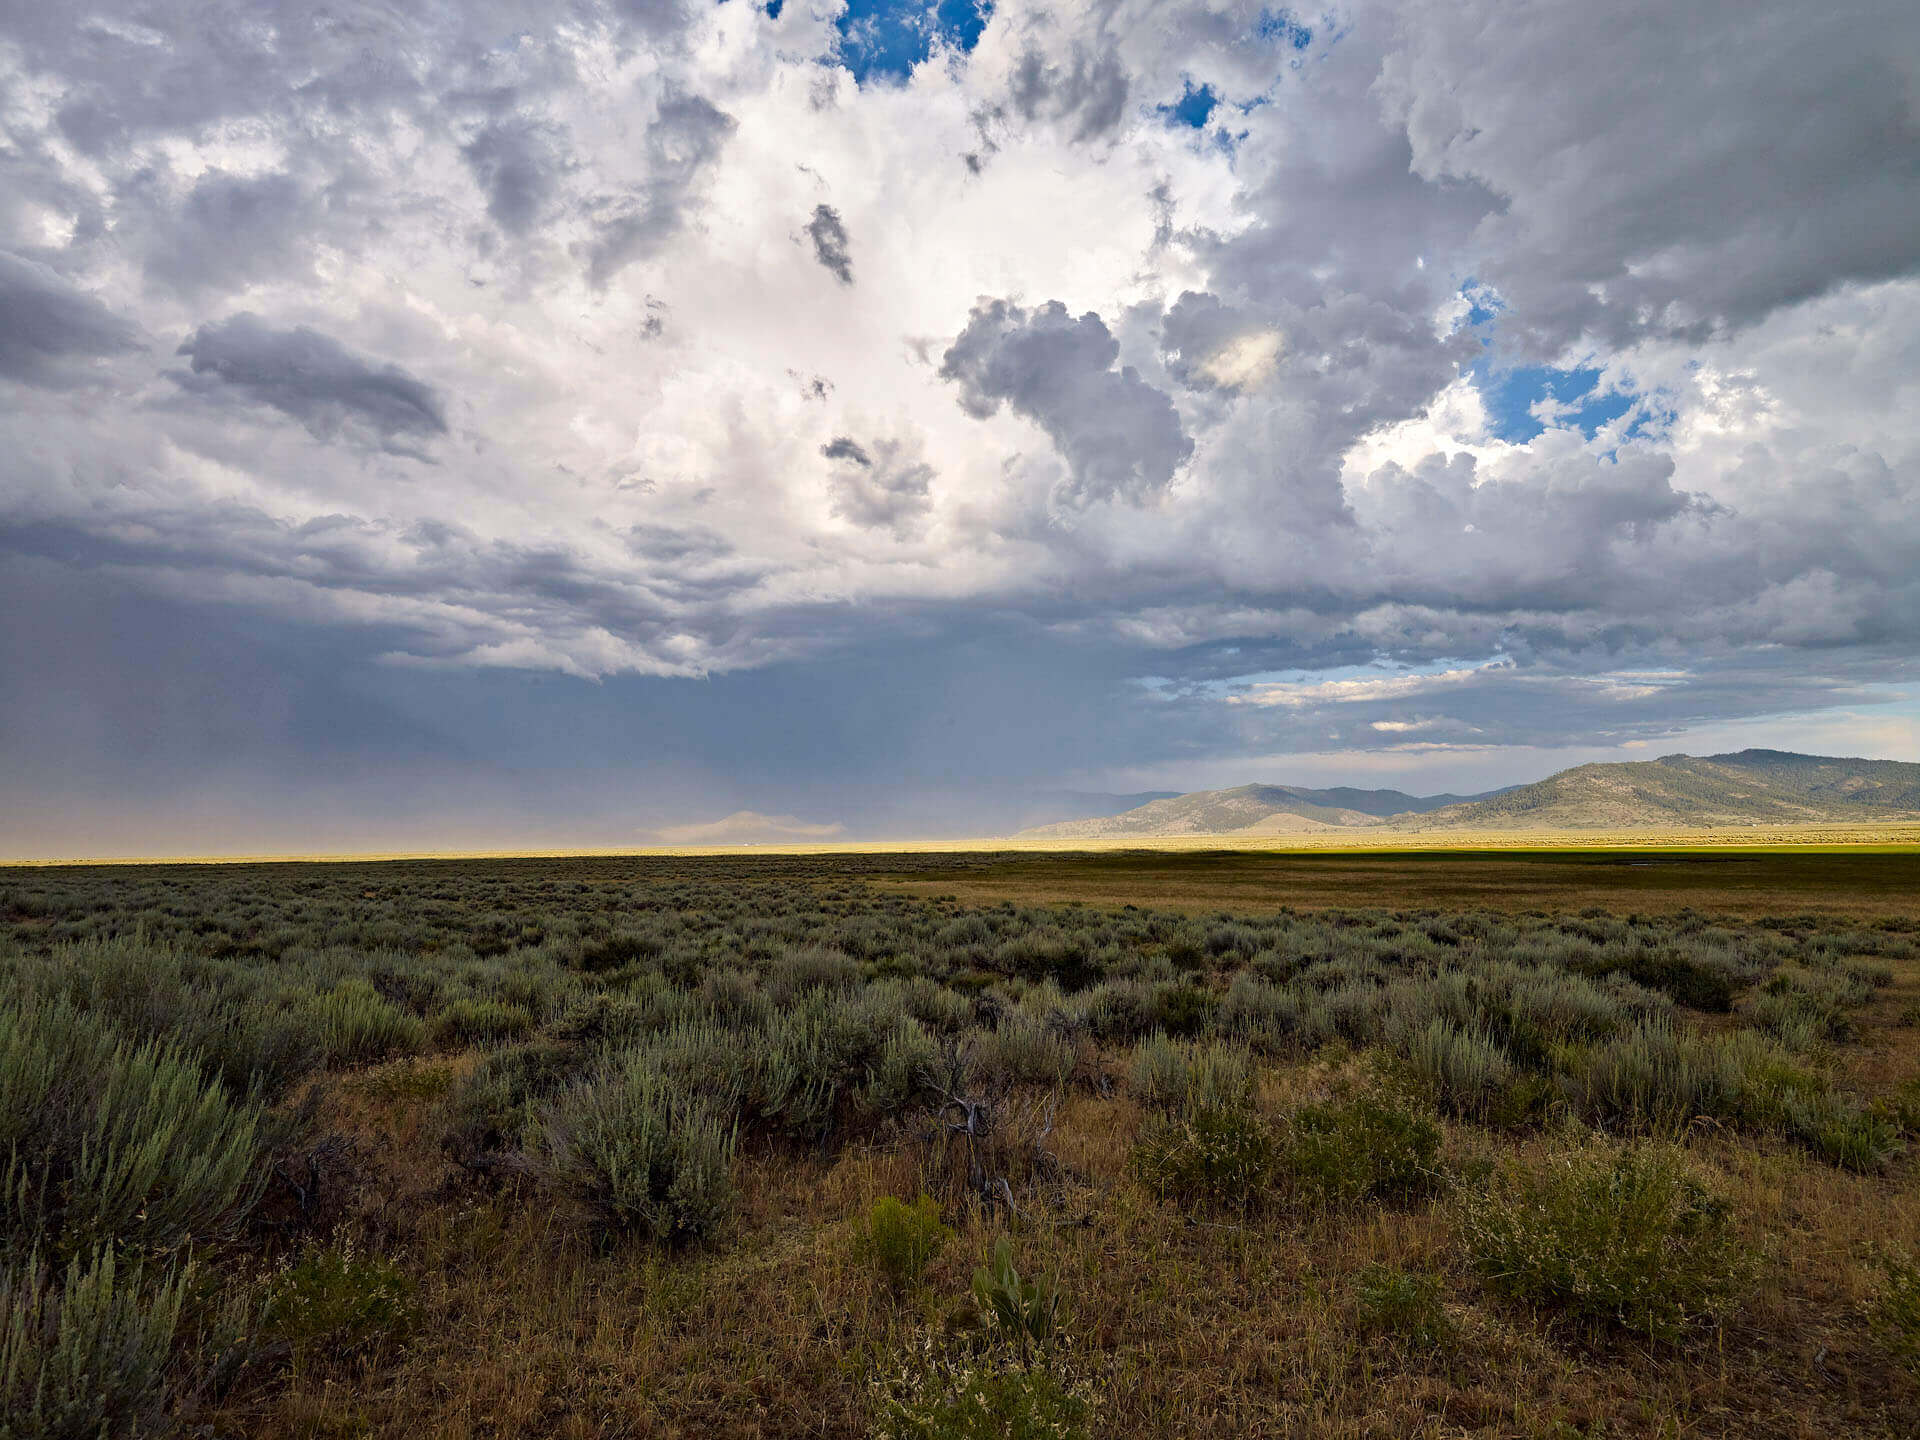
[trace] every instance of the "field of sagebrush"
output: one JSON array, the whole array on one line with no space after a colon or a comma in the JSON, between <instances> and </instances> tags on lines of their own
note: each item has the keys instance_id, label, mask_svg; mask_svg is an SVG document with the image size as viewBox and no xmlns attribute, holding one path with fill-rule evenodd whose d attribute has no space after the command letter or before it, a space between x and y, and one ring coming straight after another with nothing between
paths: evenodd
<instances>
[{"instance_id":1,"label":"field of sagebrush","mask_svg":"<svg viewBox=\"0 0 1920 1440\"><path fill-rule=\"evenodd\" d=\"M1920 1408L1920 923L1910 918L1329 909L1256 915L963 901L929 888L988 859L890 855L82 868L0 871L0 1437L211 1436L1914 1436ZM917 871L913 894L875 882Z\"/></svg>"}]
</instances>

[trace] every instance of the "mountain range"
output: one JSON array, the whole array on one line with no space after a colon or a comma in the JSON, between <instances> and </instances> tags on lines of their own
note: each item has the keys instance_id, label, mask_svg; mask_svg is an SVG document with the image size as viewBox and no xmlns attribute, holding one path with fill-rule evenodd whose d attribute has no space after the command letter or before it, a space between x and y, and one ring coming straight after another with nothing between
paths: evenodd
<instances>
[{"instance_id":1,"label":"mountain range","mask_svg":"<svg viewBox=\"0 0 1920 1440\"><path fill-rule=\"evenodd\" d=\"M1157 799L1119 813L1046 825L1020 831L1017 839L1070 840L1132 836L1269 835L1364 827L1396 830L1619 829L1920 820L1920 764L1751 749L1706 757L1671 755L1647 762L1597 763L1574 767L1534 783L1473 795L1414 796L1398 791L1255 784Z\"/></svg>"}]
</instances>

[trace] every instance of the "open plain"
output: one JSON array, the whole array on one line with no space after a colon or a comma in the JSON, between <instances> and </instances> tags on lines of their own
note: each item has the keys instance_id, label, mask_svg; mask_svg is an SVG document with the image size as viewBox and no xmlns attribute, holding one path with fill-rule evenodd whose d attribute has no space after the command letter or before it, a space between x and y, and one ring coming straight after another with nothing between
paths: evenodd
<instances>
[{"instance_id":1,"label":"open plain","mask_svg":"<svg viewBox=\"0 0 1920 1440\"><path fill-rule=\"evenodd\" d=\"M1920 1215L1911 1150L1920 1117L1920 855L1891 849L743 854L17 868L0 874L9 1276L68 1270L60 1315L44 1291L9 1280L7 1351L49 1405L89 1342L118 1356L113 1423L221 1436L1908 1436L1920 1411Z\"/></svg>"}]
</instances>

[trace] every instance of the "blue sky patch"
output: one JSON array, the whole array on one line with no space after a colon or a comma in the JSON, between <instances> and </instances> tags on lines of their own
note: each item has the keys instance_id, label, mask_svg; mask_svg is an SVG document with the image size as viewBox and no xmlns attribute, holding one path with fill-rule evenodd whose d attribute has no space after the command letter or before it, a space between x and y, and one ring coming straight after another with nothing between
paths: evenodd
<instances>
[{"instance_id":1,"label":"blue sky patch","mask_svg":"<svg viewBox=\"0 0 1920 1440\"><path fill-rule=\"evenodd\" d=\"M1184 81L1184 91L1179 100L1171 104L1157 106L1157 111L1169 125L1181 125L1203 130L1220 102L1220 96L1207 84L1196 89L1190 78Z\"/></svg>"},{"instance_id":2,"label":"blue sky patch","mask_svg":"<svg viewBox=\"0 0 1920 1440\"><path fill-rule=\"evenodd\" d=\"M1296 50L1305 50L1312 43L1313 33L1290 9L1263 11L1256 28L1258 34L1265 39L1277 41Z\"/></svg>"},{"instance_id":3,"label":"blue sky patch","mask_svg":"<svg viewBox=\"0 0 1920 1440\"><path fill-rule=\"evenodd\" d=\"M892 80L906 80L913 67L928 58L936 38L967 52L976 45L992 11L992 0L856 0L852 0L836 23L841 37L839 57L862 85L875 75Z\"/></svg>"},{"instance_id":4,"label":"blue sky patch","mask_svg":"<svg viewBox=\"0 0 1920 1440\"><path fill-rule=\"evenodd\" d=\"M1576 425L1590 439L1605 425L1625 415L1637 402L1638 396L1616 390L1599 391L1600 369L1591 367L1564 369L1542 366L1523 366L1494 371L1483 361L1471 371L1487 410L1491 434L1510 443L1525 443L1537 437L1546 427L1531 411L1543 399L1575 407L1562 416L1561 424Z\"/></svg>"}]
</instances>

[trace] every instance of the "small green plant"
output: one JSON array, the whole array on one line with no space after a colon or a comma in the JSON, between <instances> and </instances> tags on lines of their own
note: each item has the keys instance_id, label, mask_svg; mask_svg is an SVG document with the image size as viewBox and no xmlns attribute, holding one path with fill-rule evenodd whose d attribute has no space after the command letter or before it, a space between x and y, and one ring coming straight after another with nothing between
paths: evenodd
<instances>
[{"instance_id":1,"label":"small green plant","mask_svg":"<svg viewBox=\"0 0 1920 1440\"><path fill-rule=\"evenodd\" d=\"M1186 1114L1155 1117L1146 1127L1131 1156L1135 1171L1146 1184L1167 1196L1244 1211L1260 1202L1271 1186L1277 1162L1277 1146L1271 1130L1262 1118L1249 1109L1216 1107L1196 1110Z\"/></svg>"},{"instance_id":2,"label":"small green plant","mask_svg":"<svg viewBox=\"0 0 1920 1440\"><path fill-rule=\"evenodd\" d=\"M1682 1152L1669 1145L1641 1142L1617 1147L1598 1143L1530 1169L1511 1164L1494 1174L1485 1187L1462 1195L1458 1217L1462 1239L1481 1273L1497 1291L1663 1340L1677 1340L1692 1326L1713 1321L1740 1291L1748 1266L1726 1204L1696 1176Z\"/></svg>"},{"instance_id":3,"label":"small green plant","mask_svg":"<svg viewBox=\"0 0 1920 1440\"><path fill-rule=\"evenodd\" d=\"M1011 1241L1005 1236L997 1238L989 1265L976 1269L972 1289L983 1313L999 1337L1011 1343L1024 1358L1044 1350L1064 1323L1062 1296L1056 1284L1045 1274L1023 1279L1015 1264Z\"/></svg>"},{"instance_id":4,"label":"small green plant","mask_svg":"<svg viewBox=\"0 0 1920 1440\"><path fill-rule=\"evenodd\" d=\"M59 1284L35 1256L0 1270L0 1436L8 1440L97 1440L151 1431L159 1426L167 1390L165 1370L187 1280L185 1267L147 1290L138 1269L124 1268L108 1248L87 1259L74 1258Z\"/></svg>"},{"instance_id":5,"label":"small green plant","mask_svg":"<svg viewBox=\"0 0 1920 1440\"><path fill-rule=\"evenodd\" d=\"M924 1193L911 1203L886 1195L874 1202L867 1219L865 1237L867 1251L891 1285L898 1289L918 1284L932 1258L953 1233L941 1220L938 1204Z\"/></svg>"},{"instance_id":6,"label":"small green plant","mask_svg":"<svg viewBox=\"0 0 1920 1440\"><path fill-rule=\"evenodd\" d=\"M876 1380L875 1440L1088 1440L1095 1412L1096 1391L1056 1354L1046 1363L1029 1363L1007 1347L990 1347L983 1351L943 1348L930 1337L895 1371Z\"/></svg>"},{"instance_id":7,"label":"small green plant","mask_svg":"<svg viewBox=\"0 0 1920 1440\"><path fill-rule=\"evenodd\" d=\"M1883 1282L1869 1309L1870 1324L1890 1355L1916 1375L1920 1377L1920 1262L1905 1254L1890 1254L1881 1259Z\"/></svg>"},{"instance_id":8,"label":"small green plant","mask_svg":"<svg viewBox=\"0 0 1920 1440\"><path fill-rule=\"evenodd\" d=\"M1438 1275L1375 1264L1362 1271L1355 1281L1355 1301L1359 1327L1364 1334L1389 1336L1415 1349L1437 1349L1451 1342L1455 1327L1441 1303L1442 1281Z\"/></svg>"},{"instance_id":9,"label":"small green plant","mask_svg":"<svg viewBox=\"0 0 1920 1440\"><path fill-rule=\"evenodd\" d=\"M304 1359L345 1358L403 1338L412 1320L412 1283L394 1262L380 1255L360 1253L349 1235L323 1247L311 1247L267 1282L262 1307L262 1327Z\"/></svg>"}]
</instances>

